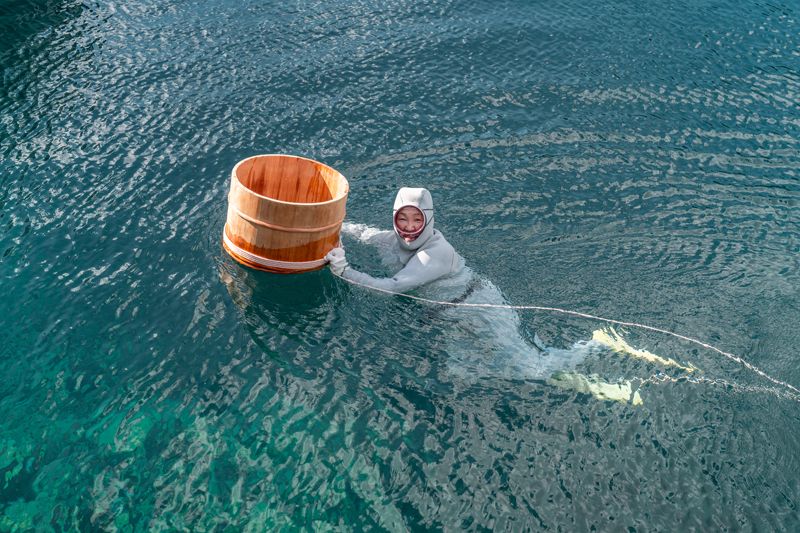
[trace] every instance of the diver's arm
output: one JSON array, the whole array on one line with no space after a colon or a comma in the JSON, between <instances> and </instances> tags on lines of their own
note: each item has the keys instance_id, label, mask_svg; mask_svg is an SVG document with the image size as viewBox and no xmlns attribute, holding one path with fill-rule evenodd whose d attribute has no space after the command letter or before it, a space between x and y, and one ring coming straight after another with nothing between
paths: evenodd
<instances>
[{"instance_id":1,"label":"diver's arm","mask_svg":"<svg viewBox=\"0 0 800 533\"><path fill-rule=\"evenodd\" d=\"M450 261L437 260L422 250L414 256L397 274L390 278L376 278L348 267L342 272L342 277L355 283L382 290L400 293L409 291L436 280L451 273L451 265Z\"/></svg>"}]
</instances>

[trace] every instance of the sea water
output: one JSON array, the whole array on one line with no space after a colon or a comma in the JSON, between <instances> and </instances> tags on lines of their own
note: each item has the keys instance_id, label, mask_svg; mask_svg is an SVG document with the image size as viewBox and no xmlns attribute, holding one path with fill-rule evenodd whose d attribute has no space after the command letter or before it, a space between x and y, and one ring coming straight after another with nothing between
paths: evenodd
<instances>
[{"instance_id":1,"label":"sea water","mask_svg":"<svg viewBox=\"0 0 800 533\"><path fill-rule=\"evenodd\" d=\"M230 259L220 245L231 168L245 156L284 152L318 159L344 173L351 184L347 220L388 229L397 186L425 186L434 194L438 226L474 270L514 304L551 306L664 328L718 346L792 386L800 386L800 260L800 13L795 2L610 2L562 0L547 2L234 2L5 0L0 9L0 531L489 531L572 531L797 530L800 526L800 403L784 389L713 351L652 331L622 328L629 345L698 368L695 374L602 349L592 351L574 370L596 381L633 384L643 402L612 401L523 372L493 371L505 354L451 310L349 286L326 271L281 277L246 269ZM538 335L557 354L605 326L589 318L518 310L515 331L524 342ZM352 267L382 273L372 249L345 240ZM453 347L471 338L486 356L465 366Z\"/></svg>"}]
</instances>

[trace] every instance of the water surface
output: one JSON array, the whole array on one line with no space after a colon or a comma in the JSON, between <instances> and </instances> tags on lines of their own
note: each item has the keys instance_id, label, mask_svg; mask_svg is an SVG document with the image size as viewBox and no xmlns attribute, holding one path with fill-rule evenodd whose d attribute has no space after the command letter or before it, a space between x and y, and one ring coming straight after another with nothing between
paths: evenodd
<instances>
[{"instance_id":1,"label":"water surface","mask_svg":"<svg viewBox=\"0 0 800 533\"><path fill-rule=\"evenodd\" d=\"M657 326L709 342L752 363L777 380L799 387L800 252L800 44L797 6L789 2L674 2L662 6L635 2L361 2L265 4L260 2L93 2L19 0L0 3L0 272L3 294L0 300L0 530L383 530L558 531L797 530L799 526L798 396L713 351L660 334L627 329L629 343L698 367L700 380L607 350L585 360L580 372L641 384L642 406L604 400L537 379L492 372L491 359L455 373L447 342L464 333L456 315L431 313L430 306L345 285L325 271L286 278L244 269L229 259L220 246L230 170L237 161L257 153L292 153L324 161L349 178L348 220L387 228L395 189L403 185L427 186L435 196L438 226L472 267L516 304L553 306ZM527 310L519 314L522 338L536 332L551 346L566 348L604 325L596 321ZM378 269L370 250L351 243L350 262L367 270Z\"/></svg>"}]
</instances>

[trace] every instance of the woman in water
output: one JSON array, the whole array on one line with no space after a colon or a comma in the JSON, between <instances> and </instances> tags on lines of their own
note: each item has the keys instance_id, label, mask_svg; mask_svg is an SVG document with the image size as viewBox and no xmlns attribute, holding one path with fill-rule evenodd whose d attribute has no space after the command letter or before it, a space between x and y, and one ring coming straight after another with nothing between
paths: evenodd
<instances>
[{"instance_id":1,"label":"woman in water","mask_svg":"<svg viewBox=\"0 0 800 533\"><path fill-rule=\"evenodd\" d=\"M463 327L448 338L447 352L451 359L448 364L452 372L466 379L472 379L483 372L513 378L545 379L551 384L592 394L598 398L641 403L639 392L633 389L629 381L610 383L574 372L574 368L592 353L609 349L668 366L681 366L673 361L631 347L613 331L595 331L591 341L578 341L569 349L546 348L537 335L527 341L520 333L520 318L494 284L476 275L440 232L434 228L434 213L432 197L428 189L403 187L398 191L393 208L393 231L383 231L360 224L343 223L342 232L377 248L383 264L394 273L391 277L375 277L351 268L342 248L334 248L326 257L333 273L352 283L392 293L415 291L426 298L448 303L450 316L457 317ZM491 304L495 307L456 309L459 303L476 304Z\"/></svg>"}]
</instances>

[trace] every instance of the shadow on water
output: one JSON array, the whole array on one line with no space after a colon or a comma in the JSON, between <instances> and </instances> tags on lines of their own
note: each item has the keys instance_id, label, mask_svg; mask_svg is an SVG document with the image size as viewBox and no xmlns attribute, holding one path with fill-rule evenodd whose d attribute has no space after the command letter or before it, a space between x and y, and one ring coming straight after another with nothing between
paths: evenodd
<instances>
[{"instance_id":1,"label":"shadow on water","mask_svg":"<svg viewBox=\"0 0 800 533\"><path fill-rule=\"evenodd\" d=\"M255 343L273 359L284 361L294 352L306 349L313 350L331 340L337 317L337 311L334 304L339 289L335 280L326 269L310 272L286 275L259 271L244 267L227 257L219 263L220 280L225 284L232 301L240 315L241 322Z\"/></svg>"},{"instance_id":2,"label":"shadow on water","mask_svg":"<svg viewBox=\"0 0 800 533\"><path fill-rule=\"evenodd\" d=\"M220 264L221 279L226 285L233 300L241 310L256 307L264 312L280 314L287 313L305 313L320 307L329 297L333 284L329 274L324 270L293 274L276 274L243 267L232 261L226 260Z\"/></svg>"}]
</instances>

